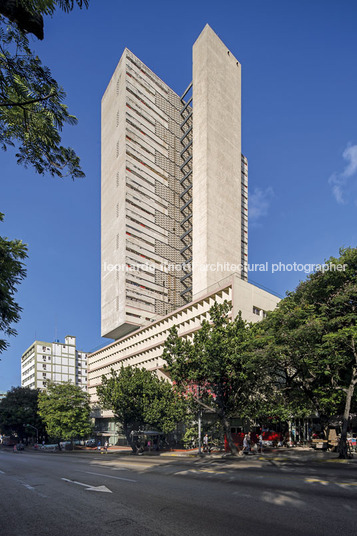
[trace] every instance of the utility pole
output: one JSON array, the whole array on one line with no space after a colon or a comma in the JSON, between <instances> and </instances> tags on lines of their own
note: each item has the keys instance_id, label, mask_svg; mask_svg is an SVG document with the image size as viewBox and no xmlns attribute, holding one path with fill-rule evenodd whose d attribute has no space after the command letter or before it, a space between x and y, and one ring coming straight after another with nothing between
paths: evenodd
<instances>
[{"instance_id":1,"label":"utility pole","mask_svg":"<svg viewBox=\"0 0 357 536\"><path fill-rule=\"evenodd\" d=\"M30 427L36 430L37 442L38 445L38 428L35 427L35 426L28 424L23 424L23 427Z\"/></svg>"}]
</instances>

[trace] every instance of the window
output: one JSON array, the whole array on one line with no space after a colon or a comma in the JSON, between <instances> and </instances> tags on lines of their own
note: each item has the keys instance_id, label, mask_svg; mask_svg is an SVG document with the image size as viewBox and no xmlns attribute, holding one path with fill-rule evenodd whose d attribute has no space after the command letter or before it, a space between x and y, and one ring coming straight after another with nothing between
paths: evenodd
<instances>
[{"instance_id":1,"label":"window","mask_svg":"<svg viewBox=\"0 0 357 536\"><path fill-rule=\"evenodd\" d=\"M254 306L253 307L253 313L260 316L260 311L261 311L258 307Z\"/></svg>"}]
</instances>

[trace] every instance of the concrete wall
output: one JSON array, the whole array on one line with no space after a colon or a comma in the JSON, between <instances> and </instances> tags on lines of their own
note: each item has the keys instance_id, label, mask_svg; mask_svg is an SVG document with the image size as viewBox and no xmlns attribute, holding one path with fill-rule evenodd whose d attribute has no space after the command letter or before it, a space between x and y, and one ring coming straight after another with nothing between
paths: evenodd
<instances>
[{"instance_id":1,"label":"concrete wall","mask_svg":"<svg viewBox=\"0 0 357 536\"><path fill-rule=\"evenodd\" d=\"M206 25L193 47L193 207L193 295L213 284L229 273L200 270L200 265L229 262L235 264L241 264L241 67L239 63L210 27Z\"/></svg>"},{"instance_id":2,"label":"concrete wall","mask_svg":"<svg viewBox=\"0 0 357 536\"><path fill-rule=\"evenodd\" d=\"M112 77L102 100L101 149L101 264L101 334L105 336L116 328L121 322L125 322L125 275L123 271L109 270L107 266L125 263L125 120L120 122L120 114L125 114L125 82L126 50L125 50Z\"/></svg>"}]
</instances>

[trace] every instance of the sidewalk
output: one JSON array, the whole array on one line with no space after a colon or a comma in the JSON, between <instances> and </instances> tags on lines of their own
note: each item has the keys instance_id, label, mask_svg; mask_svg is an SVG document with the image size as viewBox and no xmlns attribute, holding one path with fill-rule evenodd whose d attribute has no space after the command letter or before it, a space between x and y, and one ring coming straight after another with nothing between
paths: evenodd
<instances>
[{"instance_id":1,"label":"sidewalk","mask_svg":"<svg viewBox=\"0 0 357 536\"><path fill-rule=\"evenodd\" d=\"M151 461L155 463L166 463L170 461L200 461L207 462L212 461L224 464L237 464L242 465L268 462L297 463L322 463L357 464L357 453L354 453L354 457L350 459L339 459L338 454L334 452L318 451L307 447L277 448L265 449L263 453L258 453L246 455L233 456L229 453L222 452L204 453L198 454L198 449L188 450L174 450L161 452L147 451L140 455L133 455L130 448L126 447L110 447L106 454L103 449L100 453L97 449L91 449L68 451L68 454L80 455L101 454L113 460L127 459L129 456L131 460Z\"/></svg>"},{"instance_id":2,"label":"sidewalk","mask_svg":"<svg viewBox=\"0 0 357 536\"><path fill-rule=\"evenodd\" d=\"M37 452L67 456L71 455L76 456L90 457L97 456L113 461L128 460L139 463L149 462L157 465L171 462L196 463L201 461L206 464L213 463L218 463L224 465L256 465L268 463L291 463L296 464L317 463L342 464L357 465L357 453L354 453L354 457L350 459L339 459L337 453L333 452L319 451L306 447L285 447L265 449L262 453L257 453L246 455L233 456L229 453L222 452L204 453L199 454L197 449L188 450L154 451L151 452L147 451L139 455L133 455L131 448L114 446L109 448L107 453L102 447L101 452L96 448L82 448L80 449L51 452L40 449Z\"/></svg>"}]
</instances>

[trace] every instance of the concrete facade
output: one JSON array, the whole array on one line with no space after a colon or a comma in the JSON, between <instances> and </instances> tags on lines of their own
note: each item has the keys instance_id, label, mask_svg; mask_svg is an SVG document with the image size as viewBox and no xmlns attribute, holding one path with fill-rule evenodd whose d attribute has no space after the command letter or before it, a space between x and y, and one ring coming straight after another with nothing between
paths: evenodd
<instances>
[{"instance_id":1,"label":"concrete facade","mask_svg":"<svg viewBox=\"0 0 357 536\"><path fill-rule=\"evenodd\" d=\"M243 280L237 274L225 278L210 289L209 293L202 292L194 301L155 321L128 335L93 353L88 355L88 389L91 399L91 403L95 405L98 401L96 388L101 382L102 375L110 375L111 369L118 370L123 366L139 366L150 370L154 370L160 375L164 375L162 354L165 342L170 328L175 325L181 337L192 338L204 319L209 319L209 309L215 302L222 303L226 300L233 306L230 315L234 318L241 310L243 319L250 322L255 322L261 320L267 311L274 309L279 301L278 297ZM102 416L107 417L111 416L111 412L102 412Z\"/></svg>"},{"instance_id":2,"label":"concrete facade","mask_svg":"<svg viewBox=\"0 0 357 536\"><path fill-rule=\"evenodd\" d=\"M36 389L45 389L48 381L55 383L59 383L70 382L81 387L85 392L87 389L87 353L76 350L76 337L66 335L64 344L58 341L54 342L35 341L23 354L21 360L21 386Z\"/></svg>"},{"instance_id":3,"label":"concrete facade","mask_svg":"<svg viewBox=\"0 0 357 536\"><path fill-rule=\"evenodd\" d=\"M180 128L182 104L180 98L133 54L125 49L102 100L102 325L102 335L111 338L118 338L135 329L158 314L165 314L185 303L179 292L183 289L180 279L182 274L175 270L167 271L167 265L181 264L182 258L180 251L182 245L179 237L180 217L180 169L181 159Z\"/></svg>"},{"instance_id":4,"label":"concrete facade","mask_svg":"<svg viewBox=\"0 0 357 536\"><path fill-rule=\"evenodd\" d=\"M164 315L191 301L193 296L233 271L218 272L200 269L210 264L225 263L241 266L240 276L247 279L245 264L248 260L247 197L247 159L241 155L241 112L240 65L210 27L206 26L193 47L193 85L181 98L126 48L102 99L102 177L101 236L102 336L117 339L137 329L158 315Z\"/></svg>"},{"instance_id":5,"label":"concrete facade","mask_svg":"<svg viewBox=\"0 0 357 536\"><path fill-rule=\"evenodd\" d=\"M242 211L247 213L247 204L242 202L242 171L241 136L241 65L207 24L193 46L193 100L194 106L193 151L193 294L202 291L232 272L231 271L201 270L202 266L228 263L240 266L247 262L247 248L242 248L242 233L248 228L242 228Z\"/></svg>"}]
</instances>

